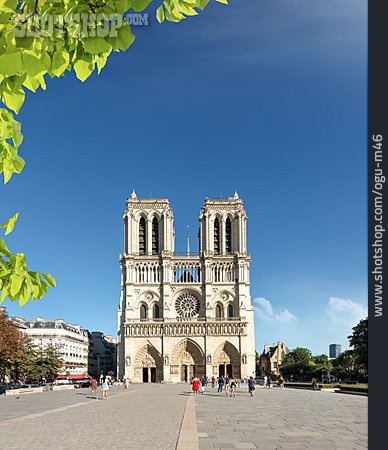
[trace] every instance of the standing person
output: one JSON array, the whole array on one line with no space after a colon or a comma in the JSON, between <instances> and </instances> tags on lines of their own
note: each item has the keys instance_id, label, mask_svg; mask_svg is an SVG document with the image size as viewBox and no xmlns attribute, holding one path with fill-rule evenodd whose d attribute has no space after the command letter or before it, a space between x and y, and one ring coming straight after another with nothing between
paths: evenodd
<instances>
[{"instance_id":1,"label":"standing person","mask_svg":"<svg viewBox=\"0 0 388 450\"><path fill-rule=\"evenodd\" d=\"M230 380L231 380L229 376L227 375L225 378L225 395L227 396L229 395L230 385Z\"/></svg>"},{"instance_id":2,"label":"standing person","mask_svg":"<svg viewBox=\"0 0 388 450\"><path fill-rule=\"evenodd\" d=\"M218 377L218 392L222 392L224 385L224 381L223 377Z\"/></svg>"},{"instance_id":3,"label":"standing person","mask_svg":"<svg viewBox=\"0 0 388 450\"><path fill-rule=\"evenodd\" d=\"M125 378L124 383L124 388L127 389L129 385L129 381L128 378Z\"/></svg>"},{"instance_id":4,"label":"standing person","mask_svg":"<svg viewBox=\"0 0 388 450\"><path fill-rule=\"evenodd\" d=\"M215 386L215 378L216 377L212 376L212 381L211 379L212 387L213 389Z\"/></svg>"},{"instance_id":5,"label":"standing person","mask_svg":"<svg viewBox=\"0 0 388 450\"><path fill-rule=\"evenodd\" d=\"M93 379L91 381L91 395L95 395L96 399L98 399L97 392L97 385L98 385L97 381L95 377L93 377Z\"/></svg>"},{"instance_id":6,"label":"standing person","mask_svg":"<svg viewBox=\"0 0 388 450\"><path fill-rule=\"evenodd\" d=\"M201 388L202 386L201 393L203 394L205 390L205 388L207 384L207 378L204 376L202 376L201 381Z\"/></svg>"},{"instance_id":7,"label":"standing person","mask_svg":"<svg viewBox=\"0 0 388 450\"><path fill-rule=\"evenodd\" d=\"M236 397L236 393L237 381L234 377L230 382L230 397Z\"/></svg>"},{"instance_id":8,"label":"standing person","mask_svg":"<svg viewBox=\"0 0 388 450\"><path fill-rule=\"evenodd\" d=\"M265 375L263 379L264 379L264 387L267 388L268 388L268 379L266 375Z\"/></svg>"},{"instance_id":9,"label":"standing person","mask_svg":"<svg viewBox=\"0 0 388 450\"><path fill-rule=\"evenodd\" d=\"M317 391L318 385L316 377L314 377L312 378L312 382L313 390L316 391Z\"/></svg>"},{"instance_id":10,"label":"standing person","mask_svg":"<svg viewBox=\"0 0 388 450\"><path fill-rule=\"evenodd\" d=\"M201 383L199 379L196 377L194 377L192 381L192 389L194 393L195 396L199 395L198 394L199 388Z\"/></svg>"},{"instance_id":11,"label":"standing person","mask_svg":"<svg viewBox=\"0 0 388 450\"><path fill-rule=\"evenodd\" d=\"M272 386L272 381L270 375L269 375L267 379L268 388L271 388Z\"/></svg>"},{"instance_id":12,"label":"standing person","mask_svg":"<svg viewBox=\"0 0 388 450\"><path fill-rule=\"evenodd\" d=\"M107 378L105 377L101 385L102 395L102 400L107 400L108 398L108 394L109 386Z\"/></svg>"},{"instance_id":13,"label":"standing person","mask_svg":"<svg viewBox=\"0 0 388 450\"><path fill-rule=\"evenodd\" d=\"M284 389L284 383L285 381L282 375L280 373L279 380L279 385L280 389Z\"/></svg>"},{"instance_id":14,"label":"standing person","mask_svg":"<svg viewBox=\"0 0 388 450\"><path fill-rule=\"evenodd\" d=\"M253 397L255 389L255 383L253 377L251 376L248 381L248 389L251 397Z\"/></svg>"}]
</instances>

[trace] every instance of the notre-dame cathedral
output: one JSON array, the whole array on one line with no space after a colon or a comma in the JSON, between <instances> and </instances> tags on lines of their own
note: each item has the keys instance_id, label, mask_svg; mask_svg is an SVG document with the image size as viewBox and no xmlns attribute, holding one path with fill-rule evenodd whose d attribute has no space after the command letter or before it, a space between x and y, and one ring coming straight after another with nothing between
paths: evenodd
<instances>
[{"instance_id":1,"label":"notre-dame cathedral","mask_svg":"<svg viewBox=\"0 0 388 450\"><path fill-rule=\"evenodd\" d=\"M120 379L127 378L133 382L187 382L194 376L220 376L227 375L243 379L255 374L254 312L250 296L250 258L247 254L246 224L247 218L242 201L237 194L230 198L206 198L199 217L199 253L176 253L174 247L174 234L173 213L168 198L137 198L135 191L127 201L124 216L124 253L120 258L122 278L120 304L118 314L118 375Z\"/></svg>"}]
</instances>

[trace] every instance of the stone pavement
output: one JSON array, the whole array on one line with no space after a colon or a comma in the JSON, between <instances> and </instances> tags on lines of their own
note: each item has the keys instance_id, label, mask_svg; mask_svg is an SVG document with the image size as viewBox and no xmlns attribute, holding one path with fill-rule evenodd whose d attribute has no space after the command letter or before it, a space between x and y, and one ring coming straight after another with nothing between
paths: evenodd
<instances>
[{"instance_id":1,"label":"stone pavement","mask_svg":"<svg viewBox=\"0 0 388 450\"><path fill-rule=\"evenodd\" d=\"M120 386L110 389L108 401L98 401L91 397L87 389L26 395L19 398L0 396L0 449L36 450L55 449L94 450L137 449L203 449L256 448L270 450L280 449L359 450L367 448L367 398L321 391L286 390L257 388L255 397L249 398L246 387L238 389L237 398L230 398L216 392L216 388L208 387L204 395L193 398L187 385L131 385L127 391Z\"/></svg>"},{"instance_id":2,"label":"stone pavement","mask_svg":"<svg viewBox=\"0 0 388 450\"><path fill-rule=\"evenodd\" d=\"M0 449L30 449L38 450L49 449L70 449L74 450L93 449L175 449L178 438L186 402L188 397L182 394L182 386L148 385L131 385L128 391L121 387L110 388L108 401L94 400L87 389L57 392L46 392L22 396L18 398L0 396L0 409L2 416L0 422ZM31 413L33 400L37 401L38 414ZM9 412L10 419L7 420L5 410ZM22 409L27 406L25 415Z\"/></svg>"},{"instance_id":3,"label":"stone pavement","mask_svg":"<svg viewBox=\"0 0 388 450\"><path fill-rule=\"evenodd\" d=\"M274 388L272 389L256 388L255 396L251 398L247 392L247 387L238 389L237 398L222 397L212 388L207 388L207 393L196 399L196 415L200 449L255 448L269 450L279 449L356 450L367 449L367 397L339 394L332 392Z\"/></svg>"}]
</instances>

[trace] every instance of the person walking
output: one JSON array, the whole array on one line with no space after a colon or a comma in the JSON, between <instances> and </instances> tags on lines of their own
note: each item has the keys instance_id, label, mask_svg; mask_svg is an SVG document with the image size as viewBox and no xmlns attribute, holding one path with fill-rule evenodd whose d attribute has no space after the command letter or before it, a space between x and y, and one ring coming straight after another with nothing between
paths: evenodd
<instances>
[{"instance_id":1,"label":"person walking","mask_svg":"<svg viewBox=\"0 0 388 450\"><path fill-rule=\"evenodd\" d=\"M105 377L101 385L102 395L102 400L107 400L108 398L108 394L109 386L107 378Z\"/></svg>"},{"instance_id":2,"label":"person walking","mask_svg":"<svg viewBox=\"0 0 388 450\"><path fill-rule=\"evenodd\" d=\"M95 377L93 377L93 379L91 381L91 393L92 397L94 395L98 400L97 391L97 385L98 385L97 381Z\"/></svg>"},{"instance_id":3,"label":"person walking","mask_svg":"<svg viewBox=\"0 0 388 450\"><path fill-rule=\"evenodd\" d=\"M216 377L212 376L211 385L212 383L212 388L216 387L215 386L215 378Z\"/></svg>"},{"instance_id":4,"label":"person walking","mask_svg":"<svg viewBox=\"0 0 388 450\"><path fill-rule=\"evenodd\" d=\"M237 381L234 377L230 382L230 397L236 397L236 393Z\"/></svg>"},{"instance_id":5,"label":"person walking","mask_svg":"<svg viewBox=\"0 0 388 450\"><path fill-rule=\"evenodd\" d=\"M248 390L251 398L252 397L253 397L255 390L255 383L253 377L251 376L248 380Z\"/></svg>"},{"instance_id":6,"label":"person walking","mask_svg":"<svg viewBox=\"0 0 388 450\"><path fill-rule=\"evenodd\" d=\"M230 387L230 382L231 380L229 376L227 375L225 379L225 395L227 396L229 395Z\"/></svg>"},{"instance_id":7,"label":"person walking","mask_svg":"<svg viewBox=\"0 0 388 450\"><path fill-rule=\"evenodd\" d=\"M201 381L201 393L204 394L205 388L207 384L207 378L204 376L202 376Z\"/></svg>"},{"instance_id":8,"label":"person walking","mask_svg":"<svg viewBox=\"0 0 388 450\"><path fill-rule=\"evenodd\" d=\"M280 389L284 389L284 385L285 381L282 375L280 374L279 378L278 382L279 380L279 385Z\"/></svg>"},{"instance_id":9,"label":"person walking","mask_svg":"<svg viewBox=\"0 0 388 450\"><path fill-rule=\"evenodd\" d=\"M318 387L318 385L316 377L314 377L312 378L312 382L313 390L316 391L317 391Z\"/></svg>"},{"instance_id":10,"label":"person walking","mask_svg":"<svg viewBox=\"0 0 388 450\"><path fill-rule=\"evenodd\" d=\"M223 377L218 377L218 391L216 392L222 392L224 385L224 381Z\"/></svg>"},{"instance_id":11,"label":"person walking","mask_svg":"<svg viewBox=\"0 0 388 450\"><path fill-rule=\"evenodd\" d=\"M268 379L266 375L265 375L263 379L264 381L264 387L267 388L268 388Z\"/></svg>"},{"instance_id":12,"label":"person walking","mask_svg":"<svg viewBox=\"0 0 388 450\"><path fill-rule=\"evenodd\" d=\"M272 388L272 381L270 375L269 375L267 379L267 382L268 388Z\"/></svg>"},{"instance_id":13,"label":"person walking","mask_svg":"<svg viewBox=\"0 0 388 450\"><path fill-rule=\"evenodd\" d=\"M129 385L129 381L128 378L125 378L124 383L124 388L127 389Z\"/></svg>"},{"instance_id":14,"label":"person walking","mask_svg":"<svg viewBox=\"0 0 388 450\"><path fill-rule=\"evenodd\" d=\"M192 389L194 393L195 396L198 396L198 393L201 382L200 381L197 377L194 377L192 381Z\"/></svg>"}]
</instances>

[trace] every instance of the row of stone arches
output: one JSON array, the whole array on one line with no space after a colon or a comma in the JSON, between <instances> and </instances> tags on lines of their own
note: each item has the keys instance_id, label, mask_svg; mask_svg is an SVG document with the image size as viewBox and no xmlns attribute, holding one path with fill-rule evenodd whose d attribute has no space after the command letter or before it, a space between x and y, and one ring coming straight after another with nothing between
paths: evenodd
<instances>
[{"instance_id":1,"label":"row of stone arches","mask_svg":"<svg viewBox=\"0 0 388 450\"><path fill-rule=\"evenodd\" d=\"M135 358L134 365L134 382L159 382L163 380L163 372L164 366L170 366L170 381L181 382L189 382L193 376L201 377L205 375L223 376L227 375L239 378L241 373L240 355L234 345L227 341L223 342L216 350L213 355L210 355L206 358L202 348L193 340L186 338L177 344L171 353L170 357L163 358L159 351L152 345L148 343L139 350ZM211 364L213 373L206 373L206 364Z\"/></svg>"}]
</instances>

